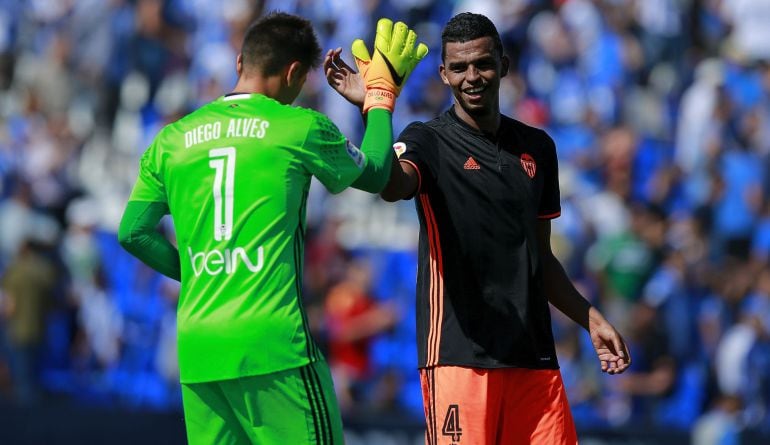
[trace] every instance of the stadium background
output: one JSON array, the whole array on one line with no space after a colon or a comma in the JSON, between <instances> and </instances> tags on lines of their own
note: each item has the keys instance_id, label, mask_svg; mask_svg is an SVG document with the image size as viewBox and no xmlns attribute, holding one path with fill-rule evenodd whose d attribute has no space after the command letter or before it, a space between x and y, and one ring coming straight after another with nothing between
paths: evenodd
<instances>
[{"instance_id":1,"label":"stadium background","mask_svg":"<svg viewBox=\"0 0 770 445\"><path fill-rule=\"evenodd\" d=\"M304 0L0 0L0 386L0 443L174 443L184 441L174 335L176 283L156 274L121 250L114 234L143 150L163 125L231 89L235 82L234 60L245 26L262 12L279 8L312 19L324 48L347 47L354 38L371 39L375 20L383 15L410 23L432 50L405 89L394 116L396 133L412 120L428 120L446 108L451 98L437 76L441 27L457 11L486 13L498 27L515 70L502 80L502 112L549 131L556 141L560 162L562 216L553 223L555 251L581 290L615 323L630 343L635 364L623 377L602 376L587 335L555 313L554 329L562 372L583 443L694 444L770 443L770 174L770 0L459 0ZM421 444L422 411L416 361L413 304L417 224L412 201L392 205L355 190L332 197L315 183L309 201L304 293L315 332L332 365L352 444ZM353 141L360 141L362 127L358 111L334 94L317 71L310 77L298 104L326 112ZM173 236L170 220L163 229Z\"/></svg>"}]
</instances>

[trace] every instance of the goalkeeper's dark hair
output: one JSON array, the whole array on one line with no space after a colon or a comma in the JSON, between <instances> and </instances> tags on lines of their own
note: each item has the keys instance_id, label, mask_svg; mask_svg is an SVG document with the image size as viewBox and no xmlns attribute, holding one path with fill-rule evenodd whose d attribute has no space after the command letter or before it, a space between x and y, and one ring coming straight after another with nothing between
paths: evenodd
<instances>
[{"instance_id":1,"label":"goalkeeper's dark hair","mask_svg":"<svg viewBox=\"0 0 770 445\"><path fill-rule=\"evenodd\" d=\"M489 37L493 39L494 48L499 56L503 57L503 45L499 34L495 26L490 19L483 15L469 12L465 12L456 15L449 20L442 32L442 61L445 60L446 52L446 43L453 42L461 43L485 37Z\"/></svg>"},{"instance_id":2,"label":"goalkeeper's dark hair","mask_svg":"<svg viewBox=\"0 0 770 445\"><path fill-rule=\"evenodd\" d=\"M311 23L307 20L298 16L281 12L271 12L251 24L245 34L242 47L242 62L245 70L258 70L263 75L273 75L277 73L284 67L294 61L298 61L308 70L319 65L321 58L321 49Z\"/></svg>"}]
</instances>

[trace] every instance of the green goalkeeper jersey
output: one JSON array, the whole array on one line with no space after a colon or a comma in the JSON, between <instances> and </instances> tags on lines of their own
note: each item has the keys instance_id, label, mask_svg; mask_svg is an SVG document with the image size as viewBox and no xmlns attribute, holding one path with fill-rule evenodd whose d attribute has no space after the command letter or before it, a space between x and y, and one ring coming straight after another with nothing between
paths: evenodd
<instances>
[{"instance_id":1,"label":"green goalkeeper jersey","mask_svg":"<svg viewBox=\"0 0 770 445\"><path fill-rule=\"evenodd\" d=\"M178 310L178 347L181 381L185 384L269 373L301 366L322 357L312 338L301 295L301 286L305 228L305 208L312 175L334 194L342 190L358 179L366 160L364 154L346 139L328 118L312 110L284 105L260 94L237 94L219 98L178 121L163 128L141 159L139 176L129 201L161 202L166 204L173 218L181 269L181 289Z\"/></svg>"}]
</instances>

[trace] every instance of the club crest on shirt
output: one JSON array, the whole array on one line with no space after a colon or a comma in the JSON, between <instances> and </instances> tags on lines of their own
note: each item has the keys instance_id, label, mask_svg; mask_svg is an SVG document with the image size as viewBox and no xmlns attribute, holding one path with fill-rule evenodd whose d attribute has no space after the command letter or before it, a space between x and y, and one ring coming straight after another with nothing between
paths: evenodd
<instances>
[{"instance_id":1,"label":"club crest on shirt","mask_svg":"<svg viewBox=\"0 0 770 445\"><path fill-rule=\"evenodd\" d=\"M537 167L536 163L534 159L530 154L525 153L520 156L520 162L522 167L527 174L530 178L534 178L536 171Z\"/></svg>"},{"instance_id":2,"label":"club crest on shirt","mask_svg":"<svg viewBox=\"0 0 770 445\"><path fill-rule=\"evenodd\" d=\"M402 142L397 142L392 145L394 150L397 157L398 159L406 150L406 144Z\"/></svg>"}]
</instances>

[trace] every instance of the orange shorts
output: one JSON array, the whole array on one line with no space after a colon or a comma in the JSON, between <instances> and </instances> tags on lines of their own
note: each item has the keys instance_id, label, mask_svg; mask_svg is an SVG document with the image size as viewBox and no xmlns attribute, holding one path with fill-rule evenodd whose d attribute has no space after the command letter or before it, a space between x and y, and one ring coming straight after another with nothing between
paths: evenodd
<instances>
[{"instance_id":1,"label":"orange shorts","mask_svg":"<svg viewBox=\"0 0 770 445\"><path fill-rule=\"evenodd\" d=\"M422 391L426 420L426 445L522 445L526 444L559 445L577 445L577 435L559 370L536 370L516 368L483 369L451 366L439 366L420 370Z\"/></svg>"}]
</instances>

